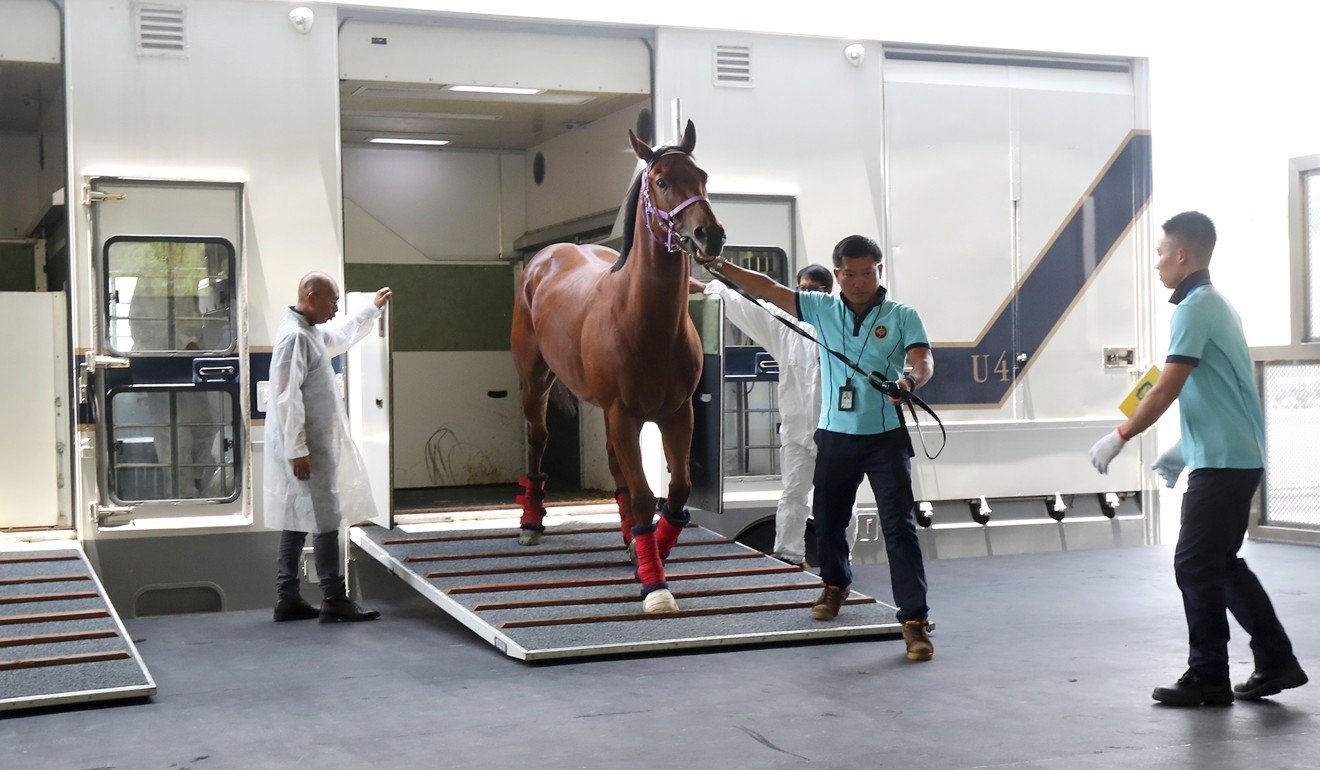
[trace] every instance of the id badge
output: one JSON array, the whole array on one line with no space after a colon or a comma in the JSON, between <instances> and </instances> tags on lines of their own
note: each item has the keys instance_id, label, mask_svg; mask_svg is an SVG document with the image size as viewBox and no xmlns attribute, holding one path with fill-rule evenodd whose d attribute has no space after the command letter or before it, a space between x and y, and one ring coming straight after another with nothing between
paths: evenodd
<instances>
[{"instance_id":1,"label":"id badge","mask_svg":"<svg viewBox=\"0 0 1320 770\"><path fill-rule=\"evenodd\" d=\"M855 408L855 397L856 391L854 387L849 384L844 386L840 386L838 396L838 410L844 412L852 412Z\"/></svg>"}]
</instances>

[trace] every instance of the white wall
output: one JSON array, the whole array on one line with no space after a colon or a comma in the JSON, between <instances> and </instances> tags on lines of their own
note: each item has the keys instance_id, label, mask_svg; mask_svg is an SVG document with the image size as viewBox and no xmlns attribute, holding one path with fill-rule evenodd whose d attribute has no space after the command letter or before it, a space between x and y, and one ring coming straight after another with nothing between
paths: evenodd
<instances>
[{"instance_id":1,"label":"white wall","mask_svg":"<svg viewBox=\"0 0 1320 770\"><path fill-rule=\"evenodd\" d=\"M662 29L658 35L656 100L660 114L660 140L672 140L676 131L671 100L681 97L681 118L693 120L698 137L694 157L710 177L710 193L750 193L797 196L799 202L796 252L800 264L824 263L841 234L858 233L879 239L882 204L882 93L877 61L871 59L857 69L844 60L835 41L794 37L749 36L736 33ZM714 87L709 65L713 44L751 45L756 87L749 89Z\"/></svg>"},{"instance_id":2,"label":"white wall","mask_svg":"<svg viewBox=\"0 0 1320 770\"><path fill-rule=\"evenodd\" d=\"M528 149L525 155L525 181L527 230L531 231L603 212L617 213L637 168L637 159L628 140L627 131L636 127L639 113L650 104L642 104L618 111ZM544 156L545 176L542 185L535 185L532 171L534 159L538 152Z\"/></svg>"},{"instance_id":3,"label":"white wall","mask_svg":"<svg viewBox=\"0 0 1320 770\"><path fill-rule=\"evenodd\" d=\"M187 57L139 56L134 47L132 3L127 0L73 0L66 11L68 117L73 144L70 185L75 191L93 174L246 182L247 210L246 243L249 343L269 346L282 309L290 303L298 279L313 268L337 273L341 258L337 80L335 76L335 13L332 7L313 4L318 20L309 35L300 34L290 25L286 6L257 1L210 2L185 0L188 35ZM71 217L77 224L71 249L75 259L87 259L89 235L81 217ZM91 347L87 315L77 322L76 347ZM89 306L86 281L77 287L78 307Z\"/></svg>"},{"instance_id":4,"label":"white wall","mask_svg":"<svg viewBox=\"0 0 1320 770\"><path fill-rule=\"evenodd\" d=\"M349 146L343 147L344 197L375 219L378 225L355 221L355 227L348 230L347 262L404 263L435 261L492 260L511 252L513 240L525 231L522 153ZM398 251L388 246L392 235L412 248Z\"/></svg>"},{"instance_id":5,"label":"white wall","mask_svg":"<svg viewBox=\"0 0 1320 770\"><path fill-rule=\"evenodd\" d=\"M72 286L74 347L80 351L93 347L91 319L96 303L89 279L91 233L77 203L80 187L96 175L236 181L246 184L245 243L248 342L254 346L269 346L282 310L291 302L298 279L313 268L338 273L341 262L340 185L335 13L332 7L312 3L318 21L308 35L298 33L288 21L288 5L246 0L219 2L182 0L187 20L187 57L139 56L134 47L133 6L129 0L72 0L66 4L65 22L67 111L72 148L68 182L70 189L71 253L78 279ZM94 497L94 462L83 457L79 475L81 500ZM255 431L253 464L261 467L260 427Z\"/></svg>"}]
</instances>

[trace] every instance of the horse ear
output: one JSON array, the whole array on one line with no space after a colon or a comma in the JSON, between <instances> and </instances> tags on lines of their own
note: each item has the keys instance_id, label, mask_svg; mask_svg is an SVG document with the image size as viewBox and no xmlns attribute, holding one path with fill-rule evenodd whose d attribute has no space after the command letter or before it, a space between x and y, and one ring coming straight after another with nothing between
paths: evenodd
<instances>
[{"instance_id":1,"label":"horse ear","mask_svg":"<svg viewBox=\"0 0 1320 770\"><path fill-rule=\"evenodd\" d=\"M653 156L653 152L651 148L637 137L633 130L629 129L628 132L629 139L635 154L640 159L645 162L650 162Z\"/></svg>"},{"instance_id":2,"label":"horse ear","mask_svg":"<svg viewBox=\"0 0 1320 770\"><path fill-rule=\"evenodd\" d=\"M695 134L695 128L693 122L689 119L686 125L682 142L680 148L685 154L691 154L695 146L696 137Z\"/></svg>"}]
</instances>

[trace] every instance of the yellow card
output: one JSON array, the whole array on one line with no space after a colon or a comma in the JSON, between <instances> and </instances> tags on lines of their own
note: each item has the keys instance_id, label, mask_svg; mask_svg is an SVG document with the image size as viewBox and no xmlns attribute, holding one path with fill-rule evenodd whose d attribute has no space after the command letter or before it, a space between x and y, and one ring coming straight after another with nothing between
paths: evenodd
<instances>
[{"instance_id":1,"label":"yellow card","mask_svg":"<svg viewBox=\"0 0 1320 770\"><path fill-rule=\"evenodd\" d=\"M1135 411L1139 403L1151 389L1160 376L1160 369L1153 365L1150 370L1145 374L1119 406L1121 412L1130 418Z\"/></svg>"}]
</instances>

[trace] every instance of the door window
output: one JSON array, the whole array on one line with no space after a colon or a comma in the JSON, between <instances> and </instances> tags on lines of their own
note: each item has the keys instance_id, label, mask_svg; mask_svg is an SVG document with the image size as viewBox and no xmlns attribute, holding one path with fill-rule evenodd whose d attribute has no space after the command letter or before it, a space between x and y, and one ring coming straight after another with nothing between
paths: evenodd
<instances>
[{"instance_id":1,"label":"door window","mask_svg":"<svg viewBox=\"0 0 1320 770\"><path fill-rule=\"evenodd\" d=\"M169 500L226 501L236 499L238 492L238 468L233 429L238 417L233 393L223 390L163 387L150 389L134 388L112 392L109 396L110 475L112 494L118 504Z\"/></svg>"},{"instance_id":2,"label":"door window","mask_svg":"<svg viewBox=\"0 0 1320 770\"><path fill-rule=\"evenodd\" d=\"M232 289L234 269L233 246L221 239L174 240L137 238L115 238L106 247L107 342L113 352L123 355L188 354L194 352L229 352L235 348L234 302Z\"/></svg>"}]
</instances>

